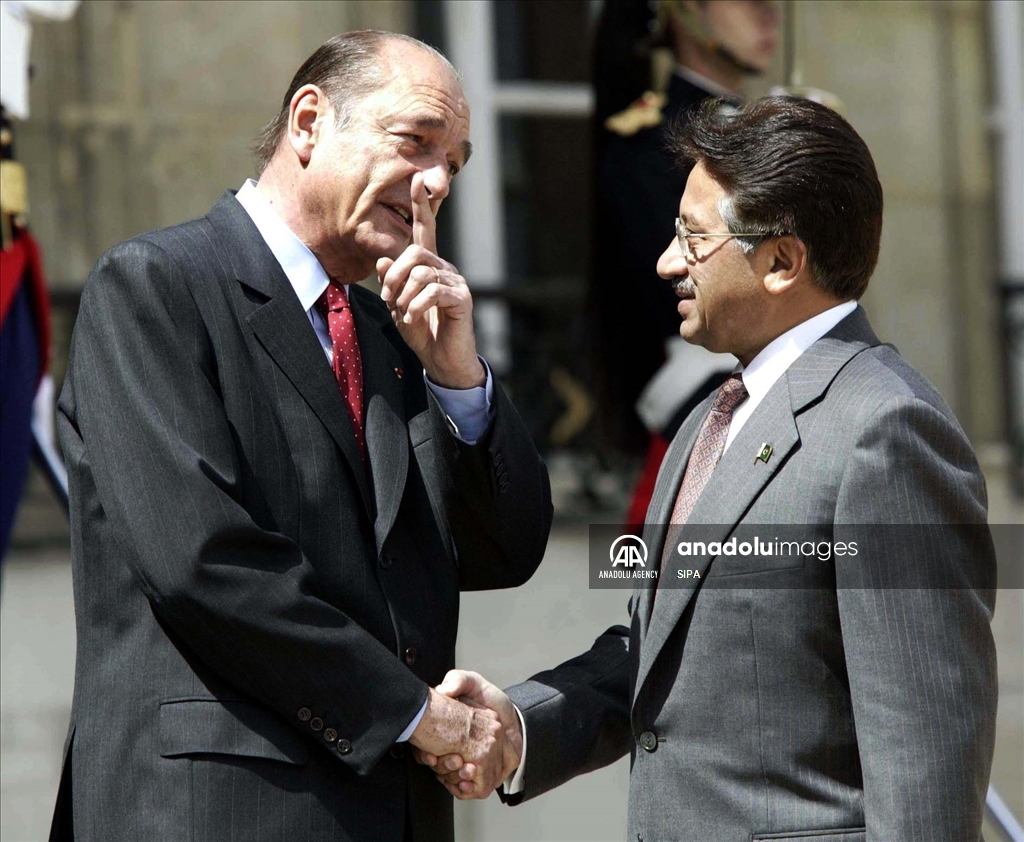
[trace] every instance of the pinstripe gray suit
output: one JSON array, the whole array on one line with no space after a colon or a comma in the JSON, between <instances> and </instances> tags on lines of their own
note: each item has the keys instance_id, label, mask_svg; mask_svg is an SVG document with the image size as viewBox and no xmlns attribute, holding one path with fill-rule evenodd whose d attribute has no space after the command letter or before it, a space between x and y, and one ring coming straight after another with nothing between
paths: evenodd
<instances>
[{"instance_id":1,"label":"pinstripe gray suit","mask_svg":"<svg viewBox=\"0 0 1024 842\"><path fill-rule=\"evenodd\" d=\"M766 395L725 453L688 520L705 540L725 540L738 526L796 524L816 540L837 541L851 535L875 542L855 559L834 557L816 587L791 586L792 570L780 569L779 559L694 558L703 578L697 586L634 592L631 629L610 628L588 653L507 691L525 715L529 743L523 797L530 798L631 751L628 839L745 842L762 838L820 842L965 842L978 839L993 748L997 684L990 620L994 605L995 556L987 529L943 531L943 541L921 546L921 529L854 530L848 525L985 524L986 498L983 479L967 438L939 394L889 346L880 344L860 307L799 357ZM691 449L712 397L684 423L665 460L643 534L652 558L661 558L671 511ZM892 573L911 561L923 562L947 587L859 587L865 583L908 584ZM764 441L775 447L768 462L753 460Z\"/></svg>"},{"instance_id":2,"label":"pinstripe gray suit","mask_svg":"<svg viewBox=\"0 0 1024 842\"><path fill-rule=\"evenodd\" d=\"M364 468L337 384L300 301L254 225L232 195L226 194L205 218L133 239L104 254L85 287L60 404L60 433L69 469L78 648L74 702L53 834L87 840L432 840L452 837L452 800L427 769L415 765L393 743L453 663L460 589L512 587L528 579L542 558L551 516L547 472L509 400L496 388L496 417L488 436L472 448L457 441L423 380L420 362L402 341L378 297L356 286L349 292L363 357L368 468Z\"/></svg>"}]
</instances>

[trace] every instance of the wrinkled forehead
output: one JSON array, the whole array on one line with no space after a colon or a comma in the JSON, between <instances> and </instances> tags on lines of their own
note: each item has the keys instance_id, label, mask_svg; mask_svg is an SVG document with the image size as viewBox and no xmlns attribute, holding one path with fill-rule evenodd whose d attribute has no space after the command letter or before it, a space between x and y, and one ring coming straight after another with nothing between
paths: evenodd
<instances>
[{"instance_id":1,"label":"wrinkled forehead","mask_svg":"<svg viewBox=\"0 0 1024 842\"><path fill-rule=\"evenodd\" d=\"M425 106L444 109L457 119L469 120L469 109L460 82L450 67L438 57L424 49L409 45L403 44L390 47L381 56L382 61L386 62L389 79L384 87L396 101L405 104L414 99L422 99Z\"/></svg>"},{"instance_id":2,"label":"wrinkled forehead","mask_svg":"<svg viewBox=\"0 0 1024 842\"><path fill-rule=\"evenodd\" d=\"M455 142L468 141L470 111L460 84L450 67L428 51L403 44L387 50L381 57L387 64L388 79L373 98L383 119L409 119L414 117L429 124L431 128L443 129L457 135Z\"/></svg>"}]
</instances>

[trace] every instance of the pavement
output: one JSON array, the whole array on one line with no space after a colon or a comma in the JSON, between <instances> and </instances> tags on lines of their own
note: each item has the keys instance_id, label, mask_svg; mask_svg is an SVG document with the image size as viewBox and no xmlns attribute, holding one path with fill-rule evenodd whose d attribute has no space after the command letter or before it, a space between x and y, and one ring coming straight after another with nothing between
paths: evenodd
<instances>
[{"instance_id":1,"label":"pavement","mask_svg":"<svg viewBox=\"0 0 1024 842\"><path fill-rule=\"evenodd\" d=\"M55 796L73 686L75 634L71 575L67 549L51 548L14 550L5 564L0 602L0 841L5 842L39 842L46 839ZM587 589L587 532L585 523L561 523L555 528L545 562L529 584L514 591L464 594L461 614L459 666L480 671L499 684L509 684L581 652L608 626L626 621L626 593ZM628 764L625 759L513 810L502 806L496 800L457 805L456 833L459 840L611 840L624 838ZM999 659L1000 695L992 782L1019 820L1024 817L1024 590L1000 590L993 625ZM1010 496L1003 472L997 464L987 466L993 523L1022 523L1024 508ZM985 825L988 842L1003 838L991 826Z\"/></svg>"}]
</instances>

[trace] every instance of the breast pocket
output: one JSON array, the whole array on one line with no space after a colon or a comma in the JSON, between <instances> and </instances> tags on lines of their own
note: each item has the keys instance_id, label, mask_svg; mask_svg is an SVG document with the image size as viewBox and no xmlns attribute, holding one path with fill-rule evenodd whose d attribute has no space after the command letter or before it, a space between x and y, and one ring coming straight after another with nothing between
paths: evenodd
<instances>
[{"instance_id":1,"label":"breast pocket","mask_svg":"<svg viewBox=\"0 0 1024 842\"><path fill-rule=\"evenodd\" d=\"M768 587L828 587L834 580L835 556L848 551L847 545L832 541L830 531L820 525L772 525L740 524L720 546L720 550L710 566L707 578L722 581L714 583L728 586L728 578L761 576Z\"/></svg>"},{"instance_id":2,"label":"breast pocket","mask_svg":"<svg viewBox=\"0 0 1024 842\"><path fill-rule=\"evenodd\" d=\"M214 754L267 759L295 765L306 765L309 752L308 742L273 712L247 701L204 698L167 700L160 704L159 715L160 755L167 758Z\"/></svg>"}]
</instances>

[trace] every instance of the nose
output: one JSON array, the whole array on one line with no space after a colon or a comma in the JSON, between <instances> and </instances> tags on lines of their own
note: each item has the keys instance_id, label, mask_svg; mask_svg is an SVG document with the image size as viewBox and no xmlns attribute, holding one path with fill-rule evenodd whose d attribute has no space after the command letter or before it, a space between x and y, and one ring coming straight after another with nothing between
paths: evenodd
<instances>
[{"instance_id":1,"label":"nose","mask_svg":"<svg viewBox=\"0 0 1024 842\"><path fill-rule=\"evenodd\" d=\"M688 264L680 248L677 238L673 237L671 241L657 262L657 274L666 281L688 276Z\"/></svg>"},{"instance_id":2,"label":"nose","mask_svg":"<svg viewBox=\"0 0 1024 842\"><path fill-rule=\"evenodd\" d=\"M449 193L451 178L448 161L443 161L423 170L424 184L426 188L432 209L436 212L442 201Z\"/></svg>"}]
</instances>

